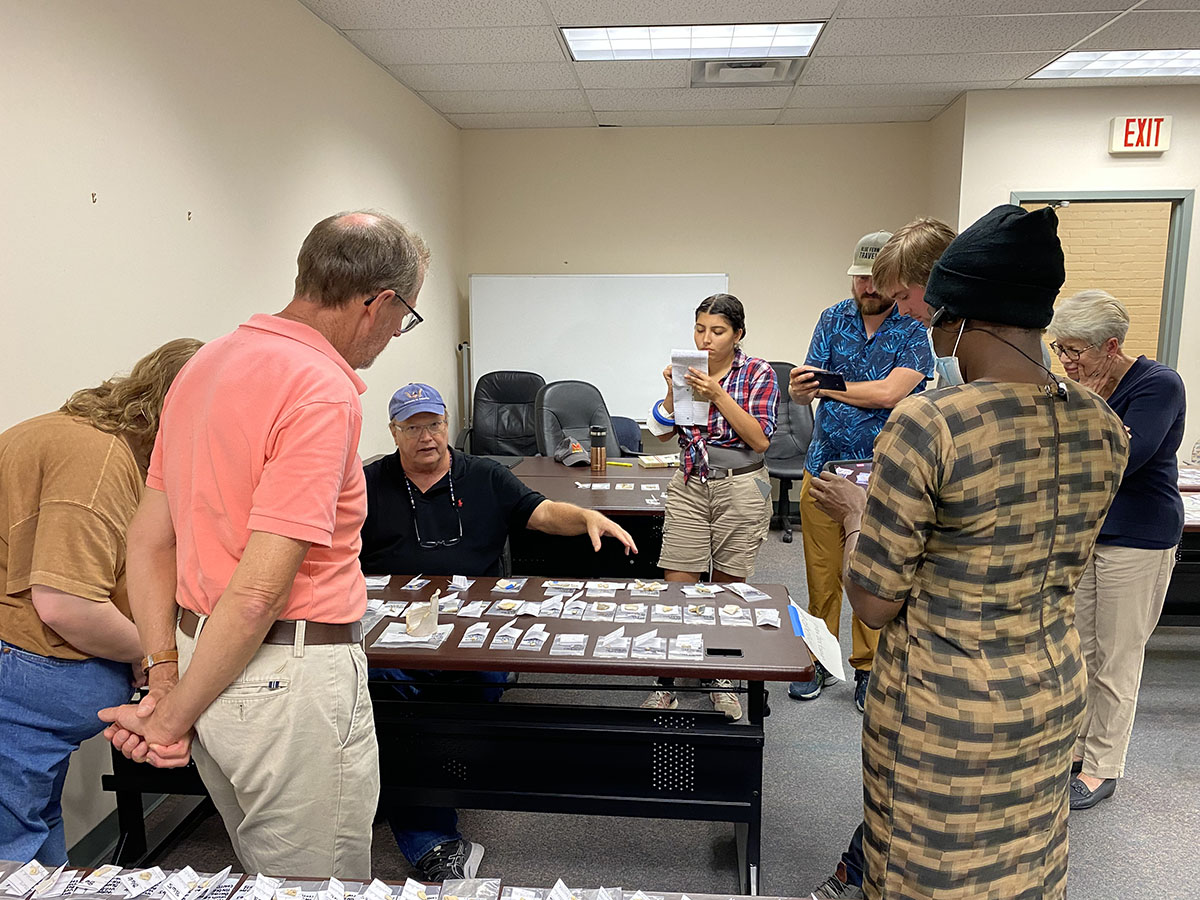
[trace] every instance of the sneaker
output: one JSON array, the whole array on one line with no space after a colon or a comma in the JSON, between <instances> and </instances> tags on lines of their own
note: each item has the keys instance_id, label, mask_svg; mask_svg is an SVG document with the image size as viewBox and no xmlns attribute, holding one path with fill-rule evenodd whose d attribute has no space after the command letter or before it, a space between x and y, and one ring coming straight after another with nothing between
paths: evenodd
<instances>
[{"instance_id":1,"label":"sneaker","mask_svg":"<svg viewBox=\"0 0 1200 900\"><path fill-rule=\"evenodd\" d=\"M824 667L818 662L814 661L814 675L812 680L802 682L798 681L790 683L787 694L794 699L801 700L809 700L816 699L820 694L826 682L828 674Z\"/></svg>"},{"instance_id":2,"label":"sneaker","mask_svg":"<svg viewBox=\"0 0 1200 900\"><path fill-rule=\"evenodd\" d=\"M665 690L654 690L642 703L640 707L650 709L674 709L678 707L678 700L673 692Z\"/></svg>"},{"instance_id":3,"label":"sneaker","mask_svg":"<svg viewBox=\"0 0 1200 900\"><path fill-rule=\"evenodd\" d=\"M474 879L484 853L484 845L460 839L445 842L432 849L419 860L416 866L425 882L442 882L446 880Z\"/></svg>"},{"instance_id":4,"label":"sneaker","mask_svg":"<svg viewBox=\"0 0 1200 900\"><path fill-rule=\"evenodd\" d=\"M832 875L815 890L813 891L811 896L820 900L832 900L832 898L844 898L844 900L862 900L865 896L863 889L859 886L849 884L844 878L846 870L844 862L838 865L837 872Z\"/></svg>"},{"instance_id":5,"label":"sneaker","mask_svg":"<svg viewBox=\"0 0 1200 900\"><path fill-rule=\"evenodd\" d=\"M733 686L733 682L728 679L715 679L711 682L711 686L718 689L709 693L714 709L724 714L729 721L738 721L743 715L742 706L737 695L729 691Z\"/></svg>"},{"instance_id":6,"label":"sneaker","mask_svg":"<svg viewBox=\"0 0 1200 900\"><path fill-rule=\"evenodd\" d=\"M857 709L860 713L864 712L866 699L870 676L870 670L855 670L854 678L855 682L854 701Z\"/></svg>"}]
</instances>

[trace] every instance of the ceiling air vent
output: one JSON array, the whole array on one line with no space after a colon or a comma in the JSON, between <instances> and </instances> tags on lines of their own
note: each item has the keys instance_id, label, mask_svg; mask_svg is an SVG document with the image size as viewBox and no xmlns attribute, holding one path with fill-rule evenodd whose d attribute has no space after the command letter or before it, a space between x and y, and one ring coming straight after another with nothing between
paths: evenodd
<instances>
[{"instance_id":1,"label":"ceiling air vent","mask_svg":"<svg viewBox=\"0 0 1200 900\"><path fill-rule=\"evenodd\" d=\"M698 60L691 63L691 87L766 86L793 85L802 70L804 60L794 58Z\"/></svg>"}]
</instances>

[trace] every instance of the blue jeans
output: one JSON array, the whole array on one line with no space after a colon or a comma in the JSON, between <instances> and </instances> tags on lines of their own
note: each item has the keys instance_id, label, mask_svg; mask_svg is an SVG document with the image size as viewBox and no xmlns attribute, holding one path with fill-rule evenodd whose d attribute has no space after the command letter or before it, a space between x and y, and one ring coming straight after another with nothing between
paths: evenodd
<instances>
[{"instance_id":1,"label":"blue jeans","mask_svg":"<svg viewBox=\"0 0 1200 900\"><path fill-rule=\"evenodd\" d=\"M859 887L863 886L863 874L865 862L864 853L862 845L865 827L865 823L860 823L853 834L851 842L841 861L845 866L847 878L845 883Z\"/></svg>"},{"instance_id":2,"label":"blue jeans","mask_svg":"<svg viewBox=\"0 0 1200 900\"><path fill-rule=\"evenodd\" d=\"M60 799L71 754L83 741L99 733L105 725L95 715L102 708L128 702L132 694L130 665L102 659L76 661L39 656L0 640L0 792L0 858L24 861L36 859L51 868L68 862Z\"/></svg>"},{"instance_id":3,"label":"blue jeans","mask_svg":"<svg viewBox=\"0 0 1200 900\"><path fill-rule=\"evenodd\" d=\"M399 699L409 700L418 699L446 702L497 702L502 693L508 675L503 672L441 671L413 671L393 669L370 669L369 674L375 696L385 696L390 692ZM431 850L446 842L460 839L456 810L448 808L409 806L389 799L386 794L381 797L380 806L388 821L399 849L409 863L414 866ZM390 691L382 694L380 682L389 682ZM439 689L439 685L470 685L474 686ZM438 684L415 684L414 679L426 682L434 679Z\"/></svg>"}]
</instances>

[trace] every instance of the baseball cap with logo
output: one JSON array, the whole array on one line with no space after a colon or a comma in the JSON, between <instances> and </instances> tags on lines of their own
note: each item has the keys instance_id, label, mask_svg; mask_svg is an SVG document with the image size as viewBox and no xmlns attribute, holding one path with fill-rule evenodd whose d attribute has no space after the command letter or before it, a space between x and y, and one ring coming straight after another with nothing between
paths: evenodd
<instances>
[{"instance_id":1,"label":"baseball cap with logo","mask_svg":"<svg viewBox=\"0 0 1200 900\"><path fill-rule=\"evenodd\" d=\"M590 462L590 454L584 450L581 444L566 434L560 440L553 455L555 460L568 466L576 465Z\"/></svg>"},{"instance_id":2,"label":"baseball cap with logo","mask_svg":"<svg viewBox=\"0 0 1200 900\"><path fill-rule=\"evenodd\" d=\"M446 406L440 394L428 384L410 383L397 390L390 400L388 408L390 420L397 422L402 422L418 413L446 414Z\"/></svg>"},{"instance_id":3,"label":"baseball cap with logo","mask_svg":"<svg viewBox=\"0 0 1200 900\"><path fill-rule=\"evenodd\" d=\"M864 235L857 243L851 265L847 271L848 276L870 276L872 272L872 267L876 257L886 242L892 237L892 233L884 231Z\"/></svg>"}]
</instances>

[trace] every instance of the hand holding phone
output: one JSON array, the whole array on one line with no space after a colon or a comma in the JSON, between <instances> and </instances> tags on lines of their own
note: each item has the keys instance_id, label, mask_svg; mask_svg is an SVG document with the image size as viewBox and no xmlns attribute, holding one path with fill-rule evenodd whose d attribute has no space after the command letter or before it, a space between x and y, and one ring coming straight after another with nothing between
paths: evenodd
<instances>
[{"instance_id":1,"label":"hand holding phone","mask_svg":"<svg viewBox=\"0 0 1200 900\"><path fill-rule=\"evenodd\" d=\"M846 390L846 382L844 376L840 374L826 370L819 370L815 369L810 371L815 378L816 385L819 390L843 392Z\"/></svg>"}]
</instances>

